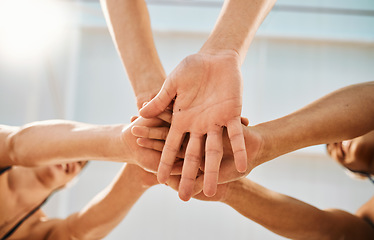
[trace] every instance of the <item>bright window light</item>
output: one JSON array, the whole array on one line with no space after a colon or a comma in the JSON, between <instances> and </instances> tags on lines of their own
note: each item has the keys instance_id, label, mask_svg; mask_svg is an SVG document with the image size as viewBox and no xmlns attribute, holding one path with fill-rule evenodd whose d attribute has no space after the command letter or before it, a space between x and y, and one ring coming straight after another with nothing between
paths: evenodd
<instances>
[{"instance_id":1,"label":"bright window light","mask_svg":"<svg viewBox=\"0 0 374 240\"><path fill-rule=\"evenodd\" d=\"M58 47L62 40L67 27L68 13L65 7L62 6L61 2L50 0L0 0L0 58L4 58L8 62L17 64L22 63L30 63L38 58L42 58Z\"/></svg>"}]
</instances>

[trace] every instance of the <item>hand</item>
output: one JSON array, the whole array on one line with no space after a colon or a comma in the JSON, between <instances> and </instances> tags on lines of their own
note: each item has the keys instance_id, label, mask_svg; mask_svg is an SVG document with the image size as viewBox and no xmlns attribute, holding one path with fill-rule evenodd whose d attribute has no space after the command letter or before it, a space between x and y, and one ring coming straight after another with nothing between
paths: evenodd
<instances>
[{"instance_id":1,"label":"hand","mask_svg":"<svg viewBox=\"0 0 374 240\"><path fill-rule=\"evenodd\" d=\"M247 118L242 117L241 120L246 143L249 148L247 148L248 158L247 171L244 173L240 173L235 170L235 165L233 161L233 153L228 136L226 127L223 132L223 155L220 170L218 183L221 184L235 181L249 174L250 171L256 166L262 163L259 158L261 155L263 143L264 142L263 137L255 127L248 127L249 122ZM134 126L131 130L135 136L139 137L138 142L140 146L162 152L169 129L164 127L156 127ZM201 181L204 176L204 172L201 172L196 181L193 190L193 195L202 191L203 185ZM182 159L184 158L185 151L188 139L185 139L183 143L182 147L177 156ZM174 163L173 172L175 175L181 172L180 169L183 162ZM168 122L171 121L165 117L163 119ZM204 162L201 165L201 170L203 171ZM175 177L171 177L174 179L173 182L175 182ZM179 189L178 186L174 187Z\"/></svg>"},{"instance_id":2,"label":"hand","mask_svg":"<svg viewBox=\"0 0 374 240\"><path fill-rule=\"evenodd\" d=\"M139 182L144 189L147 189L155 185L159 184L157 180L157 178L155 174L150 172L145 171L144 169L134 164L127 164L125 168L127 168L125 170L126 174L130 174L132 176L131 178Z\"/></svg>"},{"instance_id":3,"label":"hand","mask_svg":"<svg viewBox=\"0 0 374 240\"><path fill-rule=\"evenodd\" d=\"M140 109L144 106L144 104L152 100L157 94L160 90L162 85L162 81L161 83L158 81L147 81L146 87L142 87L143 91L144 92L136 94L137 108Z\"/></svg>"},{"instance_id":4,"label":"hand","mask_svg":"<svg viewBox=\"0 0 374 240\"><path fill-rule=\"evenodd\" d=\"M226 198L227 195L229 191L228 191L230 183L226 183L224 184L220 184L217 186L217 190L215 195L211 197L207 197L203 192L199 191L198 191L195 187L194 192L198 192L197 194L192 196L193 198L204 201L216 201L223 202ZM179 190L180 180L181 180L181 176L170 176L167 182L167 185L177 191Z\"/></svg>"},{"instance_id":5,"label":"hand","mask_svg":"<svg viewBox=\"0 0 374 240\"><path fill-rule=\"evenodd\" d=\"M137 138L131 132L131 128L134 126L162 127L169 124L158 118L149 119L145 119L140 117L136 119L133 116L131 125L124 129L122 135L122 139L128 147L128 151L132 160L134 160L134 163L140 166L148 171L156 172L160 161L161 153L157 151L151 149L147 149L142 147L137 144Z\"/></svg>"},{"instance_id":6,"label":"hand","mask_svg":"<svg viewBox=\"0 0 374 240\"><path fill-rule=\"evenodd\" d=\"M242 173L235 171L235 166L233 162L234 155L230 143L229 137L226 129L224 129L223 138L223 157L221 162L219 178L218 182L221 184L224 183L235 181L249 174L252 170L255 167L261 163L259 159L260 158L264 143L264 139L261 133L257 131L256 127L248 127L248 119L242 119L242 126L245 139L247 155L248 160L247 163L247 170Z\"/></svg>"},{"instance_id":7,"label":"hand","mask_svg":"<svg viewBox=\"0 0 374 240\"><path fill-rule=\"evenodd\" d=\"M191 55L183 60L170 75L166 80L161 90L155 98L140 110L140 115L147 118L160 114L174 100L172 124L162 154L158 171L158 179L160 183L165 183L169 176L178 151L179 151L185 133L190 133L190 139L187 146L179 191L179 195L182 200L188 200L191 196L195 180L202 159L204 148L206 157L204 184L204 193L208 196L213 196L216 191L219 167L223 152L222 147L222 136L223 126L227 127L234 155L236 169L240 172L246 172L247 162L244 139L240 119L242 104L242 82L239 59L237 55L232 52L218 55L200 54ZM206 143L203 141L206 133Z\"/></svg>"}]
</instances>

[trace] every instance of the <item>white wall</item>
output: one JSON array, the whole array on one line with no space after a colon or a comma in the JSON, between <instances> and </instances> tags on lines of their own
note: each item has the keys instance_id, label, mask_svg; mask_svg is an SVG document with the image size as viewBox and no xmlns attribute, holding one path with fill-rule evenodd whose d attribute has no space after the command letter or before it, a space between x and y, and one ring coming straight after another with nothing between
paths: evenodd
<instances>
[{"instance_id":1,"label":"white wall","mask_svg":"<svg viewBox=\"0 0 374 240\"><path fill-rule=\"evenodd\" d=\"M374 3L370 1L301 1L282 0L262 25L251 47L242 68L244 84L243 116L248 117L253 124L283 116L340 87L359 82L374 80L374 16L362 16L343 14L285 11L284 7L293 4L315 7L374 10ZM75 15L75 25L69 25L69 33L58 51L46 59L41 59L38 68L34 64L10 65L6 57L0 52L0 124L19 125L30 121L54 118L63 118L92 123L104 124L128 122L131 116L136 114L135 99L125 73L105 25L98 3L73 3L68 6ZM247 219L221 203L209 203L192 200L186 204L179 200L176 193L164 186L158 186L146 192L127 217L106 239L282 239ZM292 196L322 208L334 207L353 212L371 196L372 186L367 182L355 181L347 177L339 166L326 156L322 145L285 156L257 168L248 177L269 188ZM156 44L165 69L168 73L186 56L199 50L213 26L220 7L207 7L172 4L158 4L151 1L149 5ZM44 209L52 215L63 217L82 208L92 197L109 183L122 164L96 162L89 165L75 186L53 197Z\"/></svg>"}]
</instances>

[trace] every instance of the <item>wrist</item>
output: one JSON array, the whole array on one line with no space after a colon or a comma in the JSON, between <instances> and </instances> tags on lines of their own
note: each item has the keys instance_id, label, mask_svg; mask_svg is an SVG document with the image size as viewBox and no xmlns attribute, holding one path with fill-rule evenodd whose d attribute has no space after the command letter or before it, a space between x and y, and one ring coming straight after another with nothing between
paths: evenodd
<instances>
[{"instance_id":1,"label":"wrist","mask_svg":"<svg viewBox=\"0 0 374 240\"><path fill-rule=\"evenodd\" d=\"M101 156L101 158L108 161L123 162L131 163L133 160L130 149L129 144L124 139L123 134L125 130L129 131L129 125L121 124L113 125L103 126L101 130L103 136L97 144L96 150Z\"/></svg>"},{"instance_id":2,"label":"wrist","mask_svg":"<svg viewBox=\"0 0 374 240\"><path fill-rule=\"evenodd\" d=\"M237 50L235 49L218 48L206 46L204 45L200 50L198 53L198 54L205 55L213 57L219 57L228 58L236 62L240 62L240 56Z\"/></svg>"},{"instance_id":3,"label":"wrist","mask_svg":"<svg viewBox=\"0 0 374 240\"><path fill-rule=\"evenodd\" d=\"M235 198L236 193L238 189L240 190L242 183L242 179L240 179L235 181L227 183L227 189L225 194L221 200L219 201L221 202L230 205L230 204Z\"/></svg>"},{"instance_id":4,"label":"wrist","mask_svg":"<svg viewBox=\"0 0 374 240\"><path fill-rule=\"evenodd\" d=\"M259 165L264 162L264 159L266 152L268 140L266 134L260 129L256 126L253 127L249 126L243 126L243 133L245 141L247 156L247 162L248 160L247 167L247 175L253 169Z\"/></svg>"},{"instance_id":5,"label":"wrist","mask_svg":"<svg viewBox=\"0 0 374 240\"><path fill-rule=\"evenodd\" d=\"M162 71L145 71L147 72L141 75L142 76L137 76L135 79L131 80L132 87L133 87L137 102L138 110L142 107L143 103L149 101L155 96L156 96L159 91L162 87L163 84L166 78L166 74Z\"/></svg>"},{"instance_id":6,"label":"wrist","mask_svg":"<svg viewBox=\"0 0 374 240\"><path fill-rule=\"evenodd\" d=\"M250 131L255 133L251 135L257 135L261 142L258 152L254 160L254 167L280 156L288 152L292 147L287 136L289 130L286 130L288 124L284 125L276 121L278 120L273 120L273 121L262 123L250 128ZM249 145L246 147L253 147Z\"/></svg>"}]
</instances>

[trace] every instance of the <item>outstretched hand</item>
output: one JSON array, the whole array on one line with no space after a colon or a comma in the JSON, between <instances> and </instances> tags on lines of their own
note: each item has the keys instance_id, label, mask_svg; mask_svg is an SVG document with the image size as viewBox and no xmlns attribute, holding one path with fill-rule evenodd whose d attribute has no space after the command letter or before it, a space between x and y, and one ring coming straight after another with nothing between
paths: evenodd
<instances>
[{"instance_id":1,"label":"outstretched hand","mask_svg":"<svg viewBox=\"0 0 374 240\"><path fill-rule=\"evenodd\" d=\"M170 175L177 154L186 133L190 134L185 156L181 181L179 189L179 195L182 200L190 200L194 184L205 148L205 162L204 193L208 196L213 196L216 191L220 163L223 154L222 137L223 127L227 127L234 155L236 169L240 172L246 172L247 162L244 139L240 119L242 104L242 81L238 54L230 53L216 55L204 54L197 54L189 56L181 62L166 80L161 90L156 97L140 110L140 115L146 118L154 117L163 112L174 99L173 116L170 131L165 143L158 169L158 179L160 183L165 183ZM206 133L206 143L204 140Z\"/></svg>"}]
</instances>

